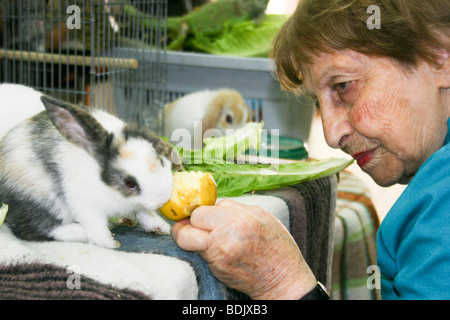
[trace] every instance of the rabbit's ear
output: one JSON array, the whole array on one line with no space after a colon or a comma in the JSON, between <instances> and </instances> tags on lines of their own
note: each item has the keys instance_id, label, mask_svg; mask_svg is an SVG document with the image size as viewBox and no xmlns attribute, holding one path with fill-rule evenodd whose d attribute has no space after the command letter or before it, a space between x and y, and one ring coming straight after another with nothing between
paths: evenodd
<instances>
[{"instance_id":1,"label":"rabbit's ear","mask_svg":"<svg viewBox=\"0 0 450 320\"><path fill-rule=\"evenodd\" d=\"M45 107L50 118L60 133L70 142L91 152L101 146L104 146L109 134L95 119L87 110L81 107L44 95L40 97Z\"/></svg>"}]
</instances>

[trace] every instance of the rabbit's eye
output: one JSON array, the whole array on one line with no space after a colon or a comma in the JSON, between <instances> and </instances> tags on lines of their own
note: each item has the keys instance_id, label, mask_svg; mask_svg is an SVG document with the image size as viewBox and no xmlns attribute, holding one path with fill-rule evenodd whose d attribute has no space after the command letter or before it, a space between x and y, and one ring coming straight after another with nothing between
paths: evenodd
<instances>
[{"instance_id":1,"label":"rabbit's eye","mask_svg":"<svg viewBox=\"0 0 450 320\"><path fill-rule=\"evenodd\" d=\"M138 185L135 179L131 177L128 177L123 180L124 185L130 190L136 190L138 189Z\"/></svg>"},{"instance_id":2,"label":"rabbit's eye","mask_svg":"<svg viewBox=\"0 0 450 320\"><path fill-rule=\"evenodd\" d=\"M233 122L233 117L231 115L227 115L225 120L227 120L225 121L229 124L232 124Z\"/></svg>"}]
</instances>

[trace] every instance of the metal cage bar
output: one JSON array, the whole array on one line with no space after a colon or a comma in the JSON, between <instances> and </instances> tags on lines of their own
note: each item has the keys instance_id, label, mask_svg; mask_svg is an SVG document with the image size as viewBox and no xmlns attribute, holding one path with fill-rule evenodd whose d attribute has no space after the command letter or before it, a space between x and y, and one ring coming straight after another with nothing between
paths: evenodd
<instances>
[{"instance_id":1,"label":"metal cage bar","mask_svg":"<svg viewBox=\"0 0 450 320\"><path fill-rule=\"evenodd\" d=\"M0 0L0 82L18 83L30 86L61 99L106 110L127 121L134 121L152 128L162 134L167 77L166 60L166 40L167 0ZM153 56L150 63L141 57Z\"/></svg>"}]
</instances>

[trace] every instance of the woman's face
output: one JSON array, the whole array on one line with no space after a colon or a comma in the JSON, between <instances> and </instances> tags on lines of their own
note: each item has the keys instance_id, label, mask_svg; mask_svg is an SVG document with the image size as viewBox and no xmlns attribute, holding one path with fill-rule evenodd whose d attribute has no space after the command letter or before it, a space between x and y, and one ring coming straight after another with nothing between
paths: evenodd
<instances>
[{"instance_id":1,"label":"woman's face","mask_svg":"<svg viewBox=\"0 0 450 320\"><path fill-rule=\"evenodd\" d=\"M423 62L411 71L406 71L389 59L372 57L349 50L332 53L322 53L312 63L302 70L305 78L305 88L318 99L326 141L331 147L340 148L354 158L363 171L367 172L380 186L387 186L397 183L408 183L424 161L443 145L447 129L446 122L450 114L443 95L448 93L438 87L433 66Z\"/></svg>"}]
</instances>

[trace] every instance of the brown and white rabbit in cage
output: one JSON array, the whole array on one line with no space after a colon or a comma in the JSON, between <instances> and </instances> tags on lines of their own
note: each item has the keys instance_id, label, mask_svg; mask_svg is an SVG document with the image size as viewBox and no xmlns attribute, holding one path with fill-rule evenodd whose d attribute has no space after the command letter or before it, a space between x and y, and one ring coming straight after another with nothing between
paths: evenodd
<instances>
[{"instance_id":1,"label":"brown and white rabbit in cage","mask_svg":"<svg viewBox=\"0 0 450 320\"><path fill-rule=\"evenodd\" d=\"M206 90L194 92L177 99L165 106L165 134L172 144L190 149L202 149L202 144L203 136L208 129L218 129L222 135L225 135L227 129L236 129L244 126L247 122L251 121L249 108L241 94L237 91L232 89L219 89L217 90Z\"/></svg>"},{"instance_id":2,"label":"brown and white rabbit in cage","mask_svg":"<svg viewBox=\"0 0 450 320\"><path fill-rule=\"evenodd\" d=\"M170 225L155 211L169 200L173 186L172 169L172 147L148 129L125 123L113 116L97 109L89 109L60 101L26 87L11 85L0 85L0 97L3 109L15 105L17 100L32 107L33 111L45 110L14 126L0 139L0 203L8 203L9 209L5 222L17 237L27 240L52 240L86 242L108 248L114 248L120 245L113 237L109 228L109 217L135 215L141 225L147 232L170 233ZM20 115L10 115L11 119L21 119Z\"/></svg>"}]
</instances>

